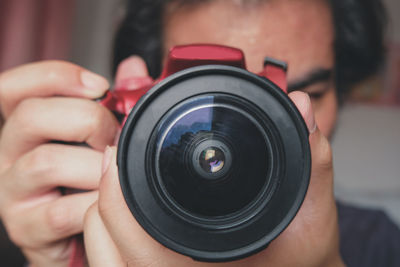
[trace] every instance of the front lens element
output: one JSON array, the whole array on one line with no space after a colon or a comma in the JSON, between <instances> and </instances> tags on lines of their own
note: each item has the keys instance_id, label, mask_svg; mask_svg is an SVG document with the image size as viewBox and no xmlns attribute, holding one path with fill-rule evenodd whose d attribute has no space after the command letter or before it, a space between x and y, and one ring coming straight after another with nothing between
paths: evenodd
<instances>
[{"instance_id":1,"label":"front lens element","mask_svg":"<svg viewBox=\"0 0 400 267\"><path fill-rule=\"evenodd\" d=\"M157 141L158 145L156 156L157 175L167 196L187 212L196 216L217 217L239 212L254 201L270 180L269 173L272 164L271 149L268 136L257 114L249 109L247 105L230 96L204 96L188 100L165 116L165 120L158 131L159 136Z\"/></svg>"}]
</instances>

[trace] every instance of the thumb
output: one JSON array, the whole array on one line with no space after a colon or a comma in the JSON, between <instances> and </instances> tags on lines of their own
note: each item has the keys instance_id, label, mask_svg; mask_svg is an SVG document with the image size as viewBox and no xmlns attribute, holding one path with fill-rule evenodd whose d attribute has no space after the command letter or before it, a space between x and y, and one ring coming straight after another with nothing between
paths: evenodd
<instances>
[{"instance_id":1,"label":"thumb","mask_svg":"<svg viewBox=\"0 0 400 267\"><path fill-rule=\"evenodd\" d=\"M153 83L153 81L149 75L146 64L143 59L137 56L132 56L122 61L118 67L116 75L116 88L122 88L132 90L138 89L149 84Z\"/></svg>"},{"instance_id":2,"label":"thumb","mask_svg":"<svg viewBox=\"0 0 400 267\"><path fill-rule=\"evenodd\" d=\"M333 184L332 153L330 143L318 128L314 116L310 99L306 93L297 91L290 94L288 94L302 115L310 133L309 140L311 150L312 170L309 190L312 191L318 190L319 194L328 192L326 190L332 191Z\"/></svg>"},{"instance_id":3,"label":"thumb","mask_svg":"<svg viewBox=\"0 0 400 267\"><path fill-rule=\"evenodd\" d=\"M99 192L98 211L104 225L118 249L124 260L128 262L133 266L196 266L195 262L190 258L176 253L171 250L167 249L150 236L139 224L135 219L129 209L123 196L119 182L118 175L118 171L116 163L116 147L107 149L104 156L103 175L100 185Z\"/></svg>"},{"instance_id":4,"label":"thumb","mask_svg":"<svg viewBox=\"0 0 400 267\"><path fill-rule=\"evenodd\" d=\"M98 205L96 201L88 210L85 216L84 225L84 235L85 249L88 262L90 266L103 267L110 266L121 267L126 266L123 261L116 246L115 245L103 223L98 211Z\"/></svg>"},{"instance_id":5,"label":"thumb","mask_svg":"<svg viewBox=\"0 0 400 267\"><path fill-rule=\"evenodd\" d=\"M125 256L129 255L133 258L146 258L149 251L153 251L155 253L157 247L161 246L146 233L134 218L128 207L122 194L118 176L118 171L116 161L116 157L117 151L115 147L107 147L103 160L103 176L100 183L99 191L98 210L105 227L114 241L115 241L121 254Z\"/></svg>"}]
</instances>

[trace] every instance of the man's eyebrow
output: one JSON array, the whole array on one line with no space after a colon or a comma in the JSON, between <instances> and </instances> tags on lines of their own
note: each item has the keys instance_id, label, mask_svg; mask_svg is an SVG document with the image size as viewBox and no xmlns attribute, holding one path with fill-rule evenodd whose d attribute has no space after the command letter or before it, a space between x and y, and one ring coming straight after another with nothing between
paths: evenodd
<instances>
[{"instance_id":1,"label":"man's eyebrow","mask_svg":"<svg viewBox=\"0 0 400 267\"><path fill-rule=\"evenodd\" d=\"M312 71L302 79L299 80L289 84L288 87L288 92L290 92L308 87L309 86L318 82L321 82L328 81L332 76L333 71L330 69L326 69L320 68Z\"/></svg>"}]
</instances>

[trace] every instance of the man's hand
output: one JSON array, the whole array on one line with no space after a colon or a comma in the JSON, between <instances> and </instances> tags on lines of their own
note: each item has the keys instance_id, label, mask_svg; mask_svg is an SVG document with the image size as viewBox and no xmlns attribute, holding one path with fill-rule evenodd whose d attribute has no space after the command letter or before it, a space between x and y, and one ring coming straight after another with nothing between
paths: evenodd
<instances>
[{"instance_id":1,"label":"man's hand","mask_svg":"<svg viewBox=\"0 0 400 267\"><path fill-rule=\"evenodd\" d=\"M32 266L67 266L70 255L70 237L82 232L84 215L89 207L98 197L97 189L101 173L101 165L102 155L105 147L114 143L115 136L119 128L118 122L108 110L90 99L102 97L109 86L108 82L103 78L71 63L56 61L47 61L22 66L0 74L0 103L2 115L5 122L2 128L0 140L0 216L12 241L20 247ZM82 189L82 193L63 195L60 188ZM66 143L87 143L90 147L73 146Z\"/></svg>"},{"instance_id":2,"label":"man's hand","mask_svg":"<svg viewBox=\"0 0 400 267\"><path fill-rule=\"evenodd\" d=\"M196 262L190 258L171 251L150 237L135 220L125 202L120 187L116 163L116 148L107 148L103 160L103 173L99 190L99 200L88 211L85 218L84 230L85 244L88 259L90 266L175 266L275 266L302 266L306 267L319 266L343 266L339 251L337 214L333 191L333 182L332 159L330 144L317 127L308 94L293 91L289 96L295 103L306 122L310 132L309 138L312 156L312 173L309 188L304 202L296 217L284 232L264 250L253 256L234 262L213 264Z\"/></svg>"}]
</instances>

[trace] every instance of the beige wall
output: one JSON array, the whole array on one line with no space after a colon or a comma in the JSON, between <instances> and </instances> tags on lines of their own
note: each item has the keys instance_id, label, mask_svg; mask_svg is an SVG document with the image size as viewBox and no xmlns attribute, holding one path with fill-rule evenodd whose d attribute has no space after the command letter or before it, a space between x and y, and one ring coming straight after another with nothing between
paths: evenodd
<instances>
[{"instance_id":1,"label":"beige wall","mask_svg":"<svg viewBox=\"0 0 400 267\"><path fill-rule=\"evenodd\" d=\"M75 19L72 42L71 55L71 61L83 66L91 70L110 78L111 68L112 40L120 19L122 16L124 8L124 1L120 0L76 0L77 9L75 15Z\"/></svg>"}]
</instances>

